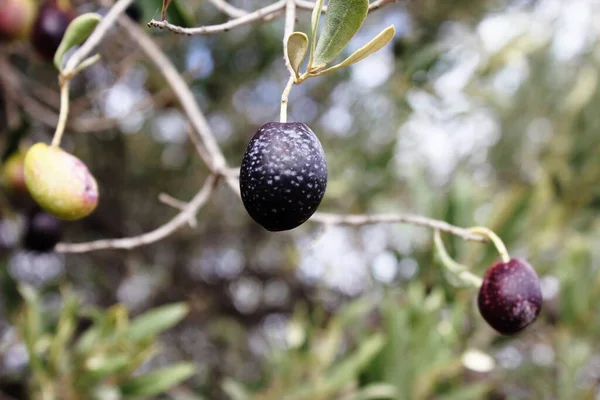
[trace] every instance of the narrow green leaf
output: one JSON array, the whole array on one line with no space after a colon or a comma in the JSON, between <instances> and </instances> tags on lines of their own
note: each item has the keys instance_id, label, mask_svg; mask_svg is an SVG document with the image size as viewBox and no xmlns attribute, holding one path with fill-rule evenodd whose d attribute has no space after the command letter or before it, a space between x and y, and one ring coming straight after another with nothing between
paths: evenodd
<instances>
[{"instance_id":1,"label":"narrow green leaf","mask_svg":"<svg viewBox=\"0 0 600 400\"><path fill-rule=\"evenodd\" d=\"M101 314L95 318L92 326L85 330L78 338L74 347L75 351L80 354L84 354L92 350L92 348L100 342L103 337L109 330L109 324L107 318L102 314Z\"/></svg>"},{"instance_id":2,"label":"narrow green leaf","mask_svg":"<svg viewBox=\"0 0 600 400\"><path fill-rule=\"evenodd\" d=\"M39 297L35 289L25 284L18 285L18 290L24 301L24 306L23 311L19 317L19 327L27 349L29 357L29 362L34 374L42 377L45 373L42 363L41 357L38 356L36 346L43 334L42 327L42 319L39 302Z\"/></svg>"},{"instance_id":3,"label":"narrow green leaf","mask_svg":"<svg viewBox=\"0 0 600 400\"><path fill-rule=\"evenodd\" d=\"M146 374L129 379L120 386L121 392L123 396L130 397L153 396L164 392L172 388L192 376L195 371L194 365L190 363L180 363L171 366L155 370Z\"/></svg>"},{"instance_id":4,"label":"narrow green leaf","mask_svg":"<svg viewBox=\"0 0 600 400\"><path fill-rule=\"evenodd\" d=\"M232 400L250 400L251 396L242 384L230 378L226 378L222 383L221 387L224 393Z\"/></svg>"},{"instance_id":5,"label":"narrow green leaf","mask_svg":"<svg viewBox=\"0 0 600 400\"><path fill-rule=\"evenodd\" d=\"M144 343L136 345L135 348L129 351L129 361L127 367L122 371L120 373L121 376L125 377L133 375L138 368L139 368L146 362L152 358L157 354L159 350L159 345L155 342L150 343Z\"/></svg>"},{"instance_id":6,"label":"narrow green leaf","mask_svg":"<svg viewBox=\"0 0 600 400\"><path fill-rule=\"evenodd\" d=\"M68 295L65 300L62 311L59 318L55 335L54 335L50 349L49 362L52 364L55 371L59 371L68 364L67 346L71 340L75 331L76 326L77 310L79 302L76 296L72 295Z\"/></svg>"},{"instance_id":7,"label":"narrow green leaf","mask_svg":"<svg viewBox=\"0 0 600 400\"><path fill-rule=\"evenodd\" d=\"M369 0L330 0L325 19L325 24L318 40L315 56L315 69L321 68L338 56L361 27L368 13Z\"/></svg>"},{"instance_id":8,"label":"narrow green leaf","mask_svg":"<svg viewBox=\"0 0 600 400\"><path fill-rule=\"evenodd\" d=\"M366 367L383 348L386 343L386 338L383 334L377 333L366 339L361 343L357 350L340 362L337 365L328 375L327 381L332 390L340 389L350 378L358 375L360 371Z\"/></svg>"},{"instance_id":9,"label":"narrow green leaf","mask_svg":"<svg viewBox=\"0 0 600 400\"><path fill-rule=\"evenodd\" d=\"M383 334L377 333L364 340L359 347L344 359L337 363L335 367L323 377L322 385L303 385L297 390L286 397L286 400L305 400L317 398L334 398L336 393L358 376L360 372L364 370L384 347L386 343L386 338Z\"/></svg>"},{"instance_id":10,"label":"narrow green leaf","mask_svg":"<svg viewBox=\"0 0 600 400\"><path fill-rule=\"evenodd\" d=\"M126 368L131 361L129 354L107 355L100 354L87 360L85 364L86 371L81 373L77 383L84 383L88 386L92 386L93 384L106 377L117 374Z\"/></svg>"},{"instance_id":11,"label":"narrow green leaf","mask_svg":"<svg viewBox=\"0 0 600 400\"><path fill-rule=\"evenodd\" d=\"M308 39L307 35L301 32L294 32L288 37L287 46L287 56L296 78L297 80L299 77L299 69L305 57L308 50Z\"/></svg>"},{"instance_id":12,"label":"narrow green leaf","mask_svg":"<svg viewBox=\"0 0 600 400\"><path fill-rule=\"evenodd\" d=\"M314 8L312 13L311 22L311 28L310 51L308 67L309 70L312 69L313 65L315 51L317 40L317 33L324 0L317 0Z\"/></svg>"},{"instance_id":13,"label":"narrow green leaf","mask_svg":"<svg viewBox=\"0 0 600 400\"><path fill-rule=\"evenodd\" d=\"M439 400L473 400L477 399L486 398L486 396L492 389L490 383L486 382L478 383L471 384L466 387L459 387L452 390L448 393L440 395L436 398Z\"/></svg>"},{"instance_id":14,"label":"narrow green leaf","mask_svg":"<svg viewBox=\"0 0 600 400\"><path fill-rule=\"evenodd\" d=\"M101 20L102 18L100 14L94 13L86 13L77 17L71 21L54 56L54 66L60 71L62 71L64 55L72 48L81 44L86 41Z\"/></svg>"},{"instance_id":15,"label":"narrow green leaf","mask_svg":"<svg viewBox=\"0 0 600 400\"><path fill-rule=\"evenodd\" d=\"M128 330L128 338L135 341L143 340L149 338L169 329L181 321L189 313L189 307L184 303L178 303L155 308L135 318L130 324Z\"/></svg>"},{"instance_id":16,"label":"narrow green leaf","mask_svg":"<svg viewBox=\"0 0 600 400\"><path fill-rule=\"evenodd\" d=\"M90 352L97 351L100 346L108 346L116 341L120 339L120 335L128 328L129 322L126 308L120 304L116 304L103 311L95 309L89 309L82 312L82 314L93 320L93 325L86 330L79 338L75 346L75 351L82 355L85 355Z\"/></svg>"},{"instance_id":17,"label":"narrow green leaf","mask_svg":"<svg viewBox=\"0 0 600 400\"><path fill-rule=\"evenodd\" d=\"M372 384L363 388L358 392L347 399L350 400L368 400L375 399L379 400L388 399L394 399L398 398L399 394L398 388L395 385L386 383L381 383L377 384Z\"/></svg>"},{"instance_id":18,"label":"narrow green leaf","mask_svg":"<svg viewBox=\"0 0 600 400\"><path fill-rule=\"evenodd\" d=\"M342 62L321 72L320 74L328 73L354 64L366 58L370 55L380 50L392 40L395 34L395 27L392 25L385 29L364 46L357 50Z\"/></svg>"}]
</instances>

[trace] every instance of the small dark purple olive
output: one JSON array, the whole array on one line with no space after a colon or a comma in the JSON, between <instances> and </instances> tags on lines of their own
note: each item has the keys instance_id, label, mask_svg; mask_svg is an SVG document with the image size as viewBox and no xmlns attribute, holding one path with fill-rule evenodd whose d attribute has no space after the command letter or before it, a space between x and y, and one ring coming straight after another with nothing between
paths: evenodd
<instances>
[{"instance_id":1,"label":"small dark purple olive","mask_svg":"<svg viewBox=\"0 0 600 400\"><path fill-rule=\"evenodd\" d=\"M44 3L40 9L34 24L31 38L31 42L36 51L46 60L52 60L56 51L57 50L70 23L74 19L76 15L73 10L62 4L63 3L56 0L49 0Z\"/></svg>"},{"instance_id":2,"label":"small dark purple olive","mask_svg":"<svg viewBox=\"0 0 600 400\"><path fill-rule=\"evenodd\" d=\"M125 10L125 14L131 19L138 24L141 20L143 15L143 12L140 6L140 5L135 2L134 2Z\"/></svg>"},{"instance_id":3,"label":"small dark purple olive","mask_svg":"<svg viewBox=\"0 0 600 400\"><path fill-rule=\"evenodd\" d=\"M480 313L489 325L501 334L508 335L518 333L533 323L540 313L543 301L539 279L534 269L527 261L517 258L512 258L508 263L498 262L488 269L484 277L478 296L478 306Z\"/></svg>"},{"instance_id":4,"label":"small dark purple olive","mask_svg":"<svg viewBox=\"0 0 600 400\"><path fill-rule=\"evenodd\" d=\"M26 224L25 234L23 240L23 245L25 249L38 252L47 252L53 250L55 246L60 240L62 236L62 221L54 217L41 209L36 207L29 213Z\"/></svg>"},{"instance_id":5,"label":"small dark purple olive","mask_svg":"<svg viewBox=\"0 0 600 400\"><path fill-rule=\"evenodd\" d=\"M327 165L324 152L320 141L308 126L302 123L293 122L285 123L272 122L264 125L254 134L243 157L240 173L240 186L242 201L249 215L259 224L269 231L281 231L294 229L306 221L314 214L321 202L325 193L327 184Z\"/></svg>"}]
</instances>

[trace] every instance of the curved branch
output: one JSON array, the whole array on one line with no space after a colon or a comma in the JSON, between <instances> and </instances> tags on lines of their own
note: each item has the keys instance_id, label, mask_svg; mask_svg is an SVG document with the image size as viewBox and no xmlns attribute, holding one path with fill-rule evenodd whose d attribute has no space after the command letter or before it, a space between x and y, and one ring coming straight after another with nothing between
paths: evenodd
<instances>
[{"instance_id":1,"label":"curved branch","mask_svg":"<svg viewBox=\"0 0 600 400\"><path fill-rule=\"evenodd\" d=\"M165 20L162 21L152 20L147 25L152 28L166 29L175 33L189 36L198 35L205 35L225 32L237 27L243 26L260 20L267 21L283 13L286 4L286 0L281 0L277 2L265 7L237 18L231 20L225 23L221 24L205 26L190 28L186 28L171 24Z\"/></svg>"},{"instance_id":2,"label":"curved branch","mask_svg":"<svg viewBox=\"0 0 600 400\"><path fill-rule=\"evenodd\" d=\"M171 88L178 99L194 130L200 137L204 146L209 154L209 156L201 154L201 156L212 172L225 174L228 168L225 158L203 113L196 102L195 98L188 85L181 75L170 60L154 42L149 35L127 18L120 18L119 23L125 30L129 36L140 48L145 55L152 61L168 83Z\"/></svg>"},{"instance_id":3,"label":"curved branch","mask_svg":"<svg viewBox=\"0 0 600 400\"><path fill-rule=\"evenodd\" d=\"M444 221L432 219L418 215L408 214L391 214L369 215L349 215L317 212L307 221L321 223L327 225L341 225L358 226L383 223L402 223L429 228L450 233L465 240L481 242L487 242L487 238L479 234L475 234L467 229L452 225Z\"/></svg>"},{"instance_id":4,"label":"curved branch","mask_svg":"<svg viewBox=\"0 0 600 400\"><path fill-rule=\"evenodd\" d=\"M100 240L83 243L59 243L54 250L64 253L81 253L104 249L130 249L157 242L167 237L189 222L207 202L216 187L219 180L216 175L210 175L201 189L185 207L183 210L167 223L154 230L141 235L127 238Z\"/></svg>"}]
</instances>

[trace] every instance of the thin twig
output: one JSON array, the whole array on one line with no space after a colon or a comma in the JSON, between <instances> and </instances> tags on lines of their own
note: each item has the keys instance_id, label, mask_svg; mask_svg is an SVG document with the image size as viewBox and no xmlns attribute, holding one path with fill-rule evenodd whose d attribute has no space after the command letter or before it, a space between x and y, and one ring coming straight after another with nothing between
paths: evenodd
<instances>
[{"instance_id":1,"label":"thin twig","mask_svg":"<svg viewBox=\"0 0 600 400\"><path fill-rule=\"evenodd\" d=\"M278 15L282 14L286 4L286 0L281 0L275 3L222 24L213 25L190 28L186 28L171 24L165 20L162 21L152 20L147 25L152 28L166 29L175 33L191 36L196 35L205 35L225 32L237 27L243 26L260 20L267 21Z\"/></svg>"},{"instance_id":2,"label":"thin twig","mask_svg":"<svg viewBox=\"0 0 600 400\"><path fill-rule=\"evenodd\" d=\"M236 18L241 17L248 14L248 12L244 10L234 6L230 4L224 0L210 0L213 5L220 10L225 13L232 18Z\"/></svg>"},{"instance_id":3,"label":"thin twig","mask_svg":"<svg viewBox=\"0 0 600 400\"><path fill-rule=\"evenodd\" d=\"M357 226L384 223L402 223L425 227L453 234L467 240L481 242L487 242L487 238L481 235L472 233L467 229L452 225L446 222L429 218L418 215L406 214L356 215L350 215L323 213L318 213L314 214L309 221L316 222L328 225L344 225Z\"/></svg>"},{"instance_id":4,"label":"thin twig","mask_svg":"<svg viewBox=\"0 0 600 400\"><path fill-rule=\"evenodd\" d=\"M210 175L201 189L185 207L182 211L167 223L154 230L138 236L116 239L100 240L84 243L59 243L56 247L56 251L64 253L81 253L104 249L130 249L146 245L157 242L169 236L191 220L207 202L217 185L219 178L215 175Z\"/></svg>"},{"instance_id":5,"label":"thin twig","mask_svg":"<svg viewBox=\"0 0 600 400\"><path fill-rule=\"evenodd\" d=\"M170 206L179 210L183 211L187 205L187 203L181 201L165 193L161 193L159 196L159 201L164 204ZM197 228L197 220L195 216L191 216L187 224L192 228Z\"/></svg>"},{"instance_id":6,"label":"thin twig","mask_svg":"<svg viewBox=\"0 0 600 400\"><path fill-rule=\"evenodd\" d=\"M457 262L450 256L445 247L438 229L434 229L434 241L435 247L442 264L447 270L465 283L469 284L477 288L481 287L482 283L482 278L475 274L469 271L467 267Z\"/></svg>"},{"instance_id":7,"label":"thin twig","mask_svg":"<svg viewBox=\"0 0 600 400\"><path fill-rule=\"evenodd\" d=\"M284 58L287 64L287 44L289 36L294 32L296 16L296 7L295 0L286 0L285 11L285 22L283 42L284 54Z\"/></svg>"},{"instance_id":8,"label":"thin twig","mask_svg":"<svg viewBox=\"0 0 600 400\"><path fill-rule=\"evenodd\" d=\"M161 18L164 20L166 20L167 11L170 4L172 0L163 0L163 3L161 13Z\"/></svg>"},{"instance_id":9,"label":"thin twig","mask_svg":"<svg viewBox=\"0 0 600 400\"><path fill-rule=\"evenodd\" d=\"M335 225L340 226L344 225L349 226L362 226L380 224L407 224L429 228L435 230L452 234L465 240L484 243L490 241L485 235L473 233L470 229L455 226L443 221L412 214L377 214L373 215L359 214L355 215L326 213L316 212L307 222L319 223L327 226L331 226ZM185 207L186 203L174 198L170 197L169 201L173 207L180 208Z\"/></svg>"},{"instance_id":10,"label":"thin twig","mask_svg":"<svg viewBox=\"0 0 600 400\"><path fill-rule=\"evenodd\" d=\"M173 90L196 133L200 136L205 147L210 156L205 156L204 161L213 173L225 174L228 168L224 155L219 147L205 116L199 107L189 87L186 82L170 60L145 32L131 21L126 18L120 18L119 23L130 37L156 66Z\"/></svg>"},{"instance_id":11,"label":"thin twig","mask_svg":"<svg viewBox=\"0 0 600 400\"><path fill-rule=\"evenodd\" d=\"M59 147L64 131L67 121L69 110L69 95L70 81L68 80L63 81L65 82L61 82L61 89L60 93L61 99L61 107L58 121L56 127L56 131L51 144L52 146Z\"/></svg>"},{"instance_id":12,"label":"thin twig","mask_svg":"<svg viewBox=\"0 0 600 400\"><path fill-rule=\"evenodd\" d=\"M281 101L280 122L284 123L287 122L287 117L288 101L290 93L296 78L296 74L290 62L288 55L288 40L292 33L294 32L296 16L296 7L295 0L287 0L285 12L285 23L283 43L283 56L286 67L291 75L282 93Z\"/></svg>"},{"instance_id":13,"label":"thin twig","mask_svg":"<svg viewBox=\"0 0 600 400\"><path fill-rule=\"evenodd\" d=\"M397 0L377 0L370 4L369 8L369 12L372 12L377 10L380 9L386 5L397 2Z\"/></svg>"}]
</instances>

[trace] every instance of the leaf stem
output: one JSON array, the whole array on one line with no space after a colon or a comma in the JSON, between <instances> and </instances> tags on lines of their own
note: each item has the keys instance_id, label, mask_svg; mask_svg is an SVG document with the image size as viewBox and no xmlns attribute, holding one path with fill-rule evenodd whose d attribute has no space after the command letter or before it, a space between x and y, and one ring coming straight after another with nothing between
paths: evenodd
<instances>
[{"instance_id":1,"label":"leaf stem","mask_svg":"<svg viewBox=\"0 0 600 400\"><path fill-rule=\"evenodd\" d=\"M65 129L68 117L69 111L69 97L70 79L61 80L61 104L58 124L57 125L51 145L55 147L59 147Z\"/></svg>"},{"instance_id":2,"label":"leaf stem","mask_svg":"<svg viewBox=\"0 0 600 400\"><path fill-rule=\"evenodd\" d=\"M488 237L493 243L501 257L502 261L506 263L510 261L510 257L507 249L505 245L498 235L494 232L488 228L484 227L474 227L468 229L470 232Z\"/></svg>"},{"instance_id":3,"label":"leaf stem","mask_svg":"<svg viewBox=\"0 0 600 400\"><path fill-rule=\"evenodd\" d=\"M287 109L289 98L290 93L292 89L293 85L295 81L295 77L292 75L289 79L287 84L282 94L281 101L280 122L284 123L287 122Z\"/></svg>"},{"instance_id":4,"label":"leaf stem","mask_svg":"<svg viewBox=\"0 0 600 400\"><path fill-rule=\"evenodd\" d=\"M464 282L478 288L482 286L482 279L478 276L469 271L467 267L453 260L447 251L442 241L440 232L437 228L434 232L434 241L436 249L444 267Z\"/></svg>"}]
</instances>

